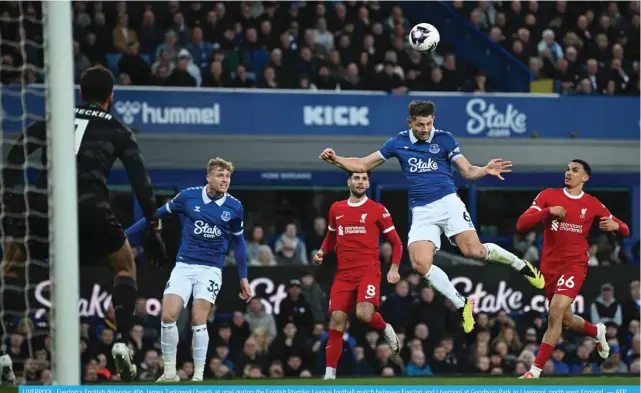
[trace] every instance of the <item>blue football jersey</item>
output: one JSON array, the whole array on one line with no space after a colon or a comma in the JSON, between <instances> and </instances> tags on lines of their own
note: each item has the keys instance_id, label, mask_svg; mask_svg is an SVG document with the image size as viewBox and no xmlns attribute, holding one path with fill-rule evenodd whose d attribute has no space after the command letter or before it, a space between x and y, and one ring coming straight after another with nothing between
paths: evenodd
<instances>
[{"instance_id":1,"label":"blue football jersey","mask_svg":"<svg viewBox=\"0 0 641 393\"><path fill-rule=\"evenodd\" d=\"M167 203L166 207L170 214L180 214L182 218L182 239L177 258L177 262L215 266L222 269L229 244L233 235L242 235L243 229L244 212L241 202L227 193L218 199L212 200L207 194L206 186L188 188L182 191Z\"/></svg>"},{"instance_id":2,"label":"blue football jersey","mask_svg":"<svg viewBox=\"0 0 641 393\"><path fill-rule=\"evenodd\" d=\"M412 207L423 206L438 200L448 195L456 192L452 164L454 160L461 156L459 145L451 133L439 130L433 129L429 139L425 141L418 140L410 130L403 131L386 141L378 152L382 159L387 160L393 157L397 157L408 184L408 192Z\"/></svg>"}]
</instances>

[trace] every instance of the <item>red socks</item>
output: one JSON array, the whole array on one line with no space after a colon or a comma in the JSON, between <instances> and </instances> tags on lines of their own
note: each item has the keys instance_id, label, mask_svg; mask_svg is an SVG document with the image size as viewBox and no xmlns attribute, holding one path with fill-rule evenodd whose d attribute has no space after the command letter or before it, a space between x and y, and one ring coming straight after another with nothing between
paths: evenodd
<instances>
[{"instance_id":1,"label":"red socks","mask_svg":"<svg viewBox=\"0 0 641 393\"><path fill-rule=\"evenodd\" d=\"M326 348L326 367L330 367L336 369L342 352L343 342L343 332L336 330L330 330Z\"/></svg>"},{"instance_id":2,"label":"red socks","mask_svg":"<svg viewBox=\"0 0 641 393\"><path fill-rule=\"evenodd\" d=\"M549 359L555 347L547 343L542 343L539 348L538 353L534 362L534 366L542 370L544 366Z\"/></svg>"},{"instance_id":3,"label":"red socks","mask_svg":"<svg viewBox=\"0 0 641 393\"><path fill-rule=\"evenodd\" d=\"M587 336L591 337L596 338L597 334L597 326L585 320L584 324L583 331L582 333Z\"/></svg>"},{"instance_id":4,"label":"red socks","mask_svg":"<svg viewBox=\"0 0 641 393\"><path fill-rule=\"evenodd\" d=\"M379 331L380 331L384 330L387 324L382 317L379 312L375 312L372 317L371 322L370 320L369 326Z\"/></svg>"}]
</instances>

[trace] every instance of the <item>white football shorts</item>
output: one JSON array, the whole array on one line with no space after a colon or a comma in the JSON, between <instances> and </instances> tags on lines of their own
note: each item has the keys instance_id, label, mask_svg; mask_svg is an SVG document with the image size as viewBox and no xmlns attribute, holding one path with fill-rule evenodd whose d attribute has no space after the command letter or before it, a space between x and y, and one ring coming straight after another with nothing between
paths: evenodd
<instances>
[{"instance_id":1,"label":"white football shorts","mask_svg":"<svg viewBox=\"0 0 641 393\"><path fill-rule=\"evenodd\" d=\"M408 236L408 245L417 241L430 241L436 246L436 250L439 250L441 245L441 236L443 233L449 238L451 243L455 244L451 237L465 231L476 230L464 203L462 201L457 194L450 194L441 199L426 205L412 208L412 221L410 230Z\"/></svg>"},{"instance_id":2,"label":"white football shorts","mask_svg":"<svg viewBox=\"0 0 641 393\"><path fill-rule=\"evenodd\" d=\"M193 294L193 299L203 299L214 304L222 286L222 271L217 267L177 262L171 273L170 277L165 287L164 294L174 294L180 296L183 300L185 308Z\"/></svg>"}]
</instances>

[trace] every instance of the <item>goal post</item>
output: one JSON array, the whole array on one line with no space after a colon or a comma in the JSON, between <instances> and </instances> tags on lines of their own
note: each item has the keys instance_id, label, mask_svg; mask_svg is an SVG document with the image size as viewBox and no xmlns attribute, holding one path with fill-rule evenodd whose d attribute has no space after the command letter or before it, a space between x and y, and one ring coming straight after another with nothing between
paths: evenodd
<instances>
[{"instance_id":1,"label":"goal post","mask_svg":"<svg viewBox=\"0 0 641 393\"><path fill-rule=\"evenodd\" d=\"M61 385L80 385L80 354L79 283L76 162L74 132L74 111L75 103L73 65L72 9L71 0L43 1L44 42L46 103L48 150L50 210L50 267L52 286L52 311L54 315L52 331L53 343L53 374L55 383Z\"/></svg>"}]
</instances>

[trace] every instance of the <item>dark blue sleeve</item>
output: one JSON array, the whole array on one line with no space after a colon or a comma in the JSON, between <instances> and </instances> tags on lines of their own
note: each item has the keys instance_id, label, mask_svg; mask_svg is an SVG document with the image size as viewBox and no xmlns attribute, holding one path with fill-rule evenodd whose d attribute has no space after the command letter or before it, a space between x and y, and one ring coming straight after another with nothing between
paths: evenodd
<instances>
[{"instance_id":1,"label":"dark blue sleeve","mask_svg":"<svg viewBox=\"0 0 641 393\"><path fill-rule=\"evenodd\" d=\"M187 199L186 192L183 190L167 203L166 206L169 213L172 214L184 213L186 203Z\"/></svg>"},{"instance_id":2,"label":"dark blue sleeve","mask_svg":"<svg viewBox=\"0 0 641 393\"><path fill-rule=\"evenodd\" d=\"M446 146L447 157L450 162L462 155L460 149L459 144L453 135L449 134L450 137Z\"/></svg>"},{"instance_id":3,"label":"dark blue sleeve","mask_svg":"<svg viewBox=\"0 0 641 393\"><path fill-rule=\"evenodd\" d=\"M136 244L140 243L139 237L144 231L148 229L148 222L146 218L142 218L131 226L125 230L125 235L129 238L131 243ZM171 214L167 209L167 205L165 205L158 209L157 210L158 218L161 219Z\"/></svg>"},{"instance_id":4,"label":"dark blue sleeve","mask_svg":"<svg viewBox=\"0 0 641 393\"><path fill-rule=\"evenodd\" d=\"M240 279L247 278L247 269L246 246L243 227L244 217L244 210L241 204L239 208L237 215L230 223L232 234L232 240L234 248L234 255Z\"/></svg>"},{"instance_id":5,"label":"dark blue sleeve","mask_svg":"<svg viewBox=\"0 0 641 393\"><path fill-rule=\"evenodd\" d=\"M394 137L393 137L389 139L384 143L379 151L379 155L385 160L389 160L388 159L396 156L395 139Z\"/></svg>"}]
</instances>

